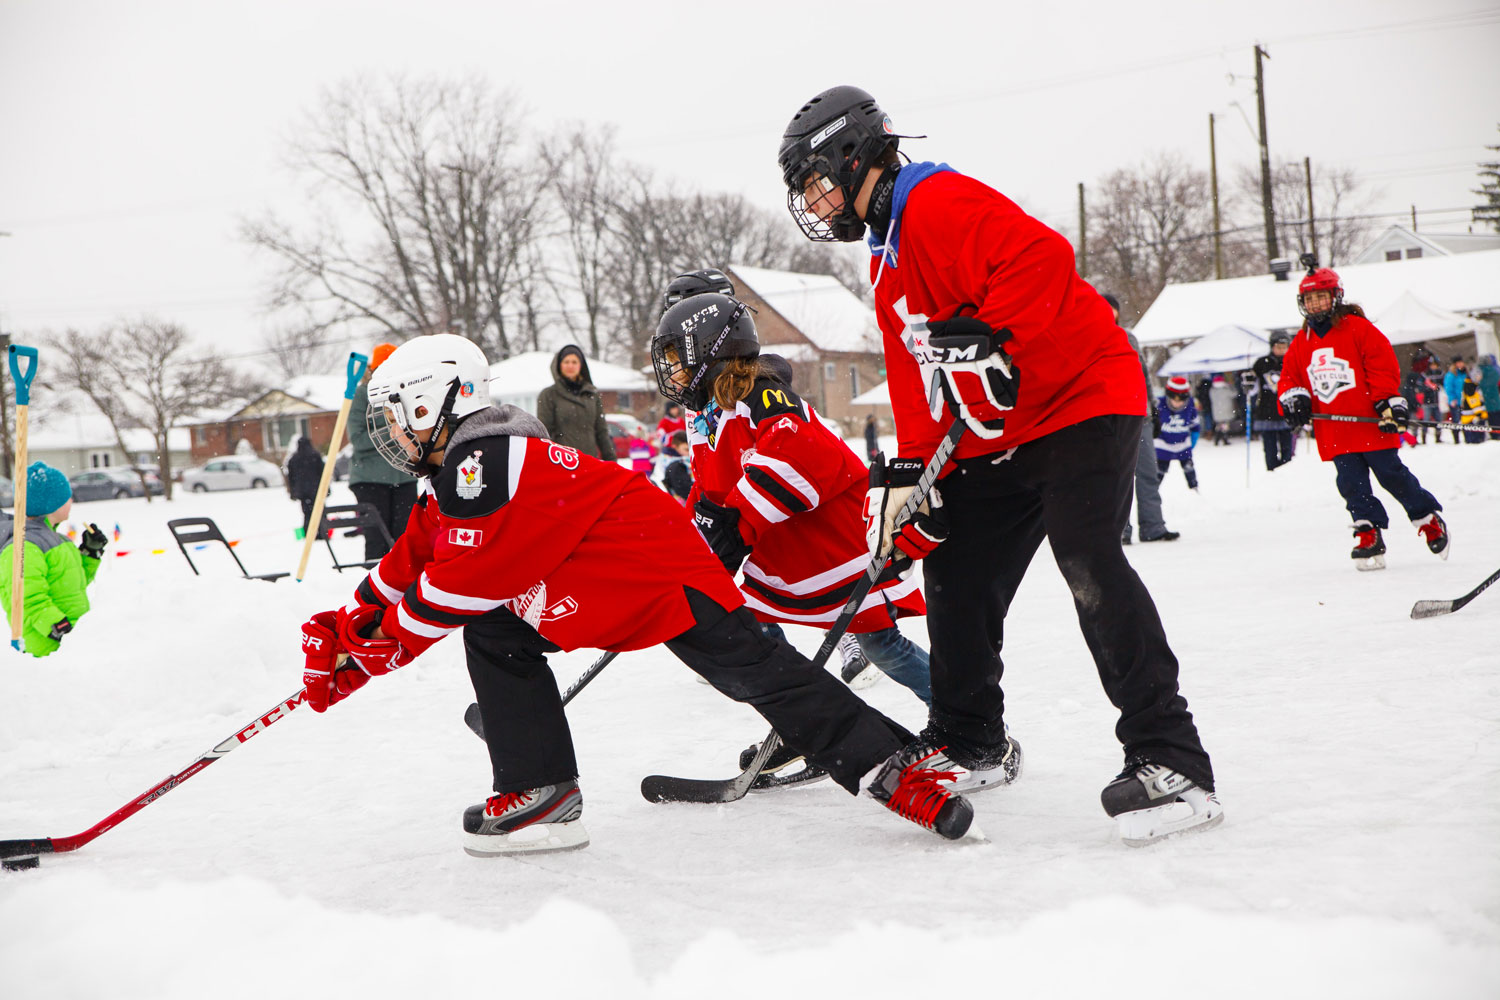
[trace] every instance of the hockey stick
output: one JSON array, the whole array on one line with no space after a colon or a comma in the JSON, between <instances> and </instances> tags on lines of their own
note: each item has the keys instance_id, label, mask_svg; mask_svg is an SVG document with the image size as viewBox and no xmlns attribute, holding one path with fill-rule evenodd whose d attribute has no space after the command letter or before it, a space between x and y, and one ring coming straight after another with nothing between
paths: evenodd
<instances>
[{"instance_id":1,"label":"hockey stick","mask_svg":"<svg viewBox=\"0 0 1500 1000\"><path fill-rule=\"evenodd\" d=\"M738 801L747 794L767 761L782 742L774 728L762 742L756 754L743 771L733 779L715 780L693 779L650 774L641 781L642 796L653 802L688 802L708 804ZM812 662L816 669L822 669L889 561L889 556L876 555L871 560L864 576L857 584L848 601L827 633ZM895 518L897 525L911 517L926 500L936 479L946 465L966 429L964 421L956 418L938 445L912 492Z\"/></svg>"},{"instance_id":2,"label":"hockey stick","mask_svg":"<svg viewBox=\"0 0 1500 1000\"><path fill-rule=\"evenodd\" d=\"M1447 421L1430 421L1423 419L1408 419L1408 425L1467 431L1495 432L1500 429L1489 424L1477 423L1464 424ZM1312 414L1312 420L1345 422L1378 423L1382 418L1372 416L1368 417L1352 415L1330 414Z\"/></svg>"},{"instance_id":3,"label":"hockey stick","mask_svg":"<svg viewBox=\"0 0 1500 1000\"><path fill-rule=\"evenodd\" d=\"M1410 614L1412 619L1422 619L1440 616L1454 612L1464 607L1490 586L1500 579L1500 569L1490 576L1469 592L1459 598L1451 600L1423 600L1415 603Z\"/></svg>"},{"instance_id":4,"label":"hockey stick","mask_svg":"<svg viewBox=\"0 0 1500 1000\"><path fill-rule=\"evenodd\" d=\"M303 702L304 691L300 689L295 693L202 755L184 770L168 777L82 833L67 837L5 840L0 841L0 858L7 869L36 867L41 853L64 853L80 848L126 819L288 714Z\"/></svg>"},{"instance_id":5,"label":"hockey stick","mask_svg":"<svg viewBox=\"0 0 1500 1000\"><path fill-rule=\"evenodd\" d=\"M561 704L565 706L600 672L618 655L618 651L607 651L585 670L563 694ZM479 707L477 703L470 703L463 716L465 725L481 739L486 739Z\"/></svg>"}]
</instances>

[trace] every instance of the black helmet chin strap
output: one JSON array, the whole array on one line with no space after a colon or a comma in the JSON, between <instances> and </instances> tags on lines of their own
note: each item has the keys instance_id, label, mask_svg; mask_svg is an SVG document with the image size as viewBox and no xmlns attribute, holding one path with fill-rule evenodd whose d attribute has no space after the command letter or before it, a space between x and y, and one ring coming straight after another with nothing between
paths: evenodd
<instances>
[{"instance_id":1,"label":"black helmet chin strap","mask_svg":"<svg viewBox=\"0 0 1500 1000\"><path fill-rule=\"evenodd\" d=\"M427 440L421 444L418 455L415 461L419 468L426 468L430 456L436 443L443 432L448 426L452 413L452 408L458 392L461 380L456 376L451 382L433 429L432 433Z\"/></svg>"},{"instance_id":2,"label":"black helmet chin strap","mask_svg":"<svg viewBox=\"0 0 1500 1000\"><path fill-rule=\"evenodd\" d=\"M685 397L697 399L697 390L735 326L748 307L741 301L734 310L707 352L706 356L692 376L684 392Z\"/></svg>"}]
</instances>

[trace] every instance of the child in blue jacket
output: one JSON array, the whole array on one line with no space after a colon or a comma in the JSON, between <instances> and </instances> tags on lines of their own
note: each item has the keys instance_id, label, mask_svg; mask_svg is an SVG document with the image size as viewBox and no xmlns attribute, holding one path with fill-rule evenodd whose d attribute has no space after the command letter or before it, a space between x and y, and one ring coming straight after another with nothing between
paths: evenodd
<instances>
[{"instance_id":1,"label":"child in blue jacket","mask_svg":"<svg viewBox=\"0 0 1500 1000\"><path fill-rule=\"evenodd\" d=\"M1154 415L1155 445L1160 478L1164 479L1173 460L1180 462L1190 490L1198 491L1198 486L1192 452L1199 438L1202 424L1192 397L1190 384L1184 376L1173 376L1167 381L1165 393Z\"/></svg>"}]
</instances>

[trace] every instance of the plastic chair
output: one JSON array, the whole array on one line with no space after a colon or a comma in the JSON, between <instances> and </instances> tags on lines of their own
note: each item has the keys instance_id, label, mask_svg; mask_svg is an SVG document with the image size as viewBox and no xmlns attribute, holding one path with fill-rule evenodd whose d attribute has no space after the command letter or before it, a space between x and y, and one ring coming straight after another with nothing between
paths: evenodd
<instances>
[{"instance_id":1,"label":"plastic chair","mask_svg":"<svg viewBox=\"0 0 1500 1000\"><path fill-rule=\"evenodd\" d=\"M173 519L168 522L168 526L182 553L196 575L200 575L187 550L187 545L215 541L223 543L246 579L261 580L271 582L290 575L290 571L250 575L239 559L235 551L214 521L210 517Z\"/></svg>"},{"instance_id":2,"label":"plastic chair","mask_svg":"<svg viewBox=\"0 0 1500 1000\"><path fill-rule=\"evenodd\" d=\"M395 543L375 506L368 503L356 504L325 507L319 528L319 532L326 544L335 569L341 572L347 568L368 569L378 565L380 559L341 562L332 545L331 538L334 531L357 528L363 531L376 530L385 539L387 552Z\"/></svg>"}]
</instances>

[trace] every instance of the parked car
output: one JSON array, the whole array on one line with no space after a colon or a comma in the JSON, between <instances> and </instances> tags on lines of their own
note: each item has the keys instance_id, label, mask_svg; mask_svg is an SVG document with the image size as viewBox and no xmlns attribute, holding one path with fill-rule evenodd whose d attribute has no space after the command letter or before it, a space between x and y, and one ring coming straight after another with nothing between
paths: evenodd
<instances>
[{"instance_id":1,"label":"parked car","mask_svg":"<svg viewBox=\"0 0 1500 1000\"><path fill-rule=\"evenodd\" d=\"M606 413L605 419L609 426L611 439L614 445L617 460L628 459L630 452L630 437L637 437L647 443L650 453L654 457L658 451L653 442L654 432L641 421L628 413Z\"/></svg>"},{"instance_id":2,"label":"parked car","mask_svg":"<svg viewBox=\"0 0 1500 1000\"><path fill-rule=\"evenodd\" d=\"M123 468L96 469L74 475L69 480L75 500L82 502L145 496L147 491L142 485L140 475L134 470ZM145 476L151 495L160 495L164 494L164 486L154 473L147 472Z\"/></svg>"},{"instance_id":3,"label":"parked car","mask_svg":"<svg viewBox=\"0 0 1500 1000\"><path fill-rule=\"evenodd\" d=\"M202 465L183 470L181 481L184 487L195 492L216 490L255 489L284 484L284 480L280 469L276 464L259 458L236 455L211 459Z\"/></svg>"}]
</instances>

